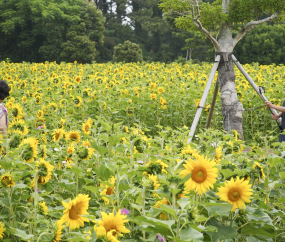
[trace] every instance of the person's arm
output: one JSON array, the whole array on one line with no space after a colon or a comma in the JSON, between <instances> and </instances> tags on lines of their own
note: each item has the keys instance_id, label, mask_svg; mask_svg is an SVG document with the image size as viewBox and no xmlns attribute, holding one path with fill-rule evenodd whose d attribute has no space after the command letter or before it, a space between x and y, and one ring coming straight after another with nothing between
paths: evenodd
<instances>
[{"instance_id":1,"label":"person's arm","mask_svg":"<svg viewBox=\"0 0 285 242\"><path fill-rule=\"evenodd\" d=\"M268 108L272 108L279 111L283 113L284 111L285 113L285 107L275 105L268 101L265 102L265 103Z\"/></svg>"},{"instance_id":2,"label":"person's arm","mask_svg":"<svg viewBox=\"0 0 285 242\"><path fill-rule=\"evenodd\" d=\"M8 135L7 134L6 119L6 113L5 113L1 116L0 121L0 134Z\"/></svg>"}]
</instances>

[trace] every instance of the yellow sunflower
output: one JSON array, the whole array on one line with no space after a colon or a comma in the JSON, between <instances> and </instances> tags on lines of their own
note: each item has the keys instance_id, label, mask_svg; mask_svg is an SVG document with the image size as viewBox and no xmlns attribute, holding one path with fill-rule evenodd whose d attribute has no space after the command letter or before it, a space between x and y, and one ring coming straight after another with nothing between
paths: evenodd
<instances>
[{"instance_id":1,"label":"yellow sunflower","mask_svg":"<svg viewBox=\"0 0 285 242\"><path fill-rule=\"evenodd\" d=\"M260 177L264 180L265 180L265 176L262 165L261 165L256 161L255 161L253 166L251 167L255 170L253 171L257 170L259 174Z\"/></svg>"},{"instance_id":2,"label":"yellow sunflower","mask_svg":"<svg viewBox=\"0 0 285 242\"><path fill-rule=\"evenodd\" d=\"M23 140L20 145L20 156L24 161L28 163L34 161L34 158L36 158L38 153L38 147L37 149L38 141L37 139L33 137L30 137Z\"/></svg>"},{"instance_id":3,"label":"yellow sunflower","mask_svg":"<svg viewBox=\"0 0 285 242\"><path fill-rule=\"evenodd\" d=\"M218 175L218 169L214 167L216 165L215 161L211 161L206 158L208 157L201 156L197 156L196 161L195 161L191 159L184 164L185 170L181 170L180 176L181 176L185 177L186 175L191 174L191 178L185 183L185 189L189 191L192 190L198 192L200 196L204 193L211 187L213 188L213 184L216 182L216 178Z\"/></svg>"},{"instance_id":4,"label":"yellow sunflower","mask_svg":"<svg viewBox=\"0 0 285 242\"><path fill-rule=\"evenodd\" d=\"M40 202L40 207L43 214L47 215L48 213L48 208L45 203L46 202L42 202L41 204Z\"/></svg>"},{"instance_id":5,"label":"yellow sunflower","mask_svg":"<svg viewBox=\"0 0 285 242\"><path fill-rule=\"evenodd\" d=\"M82 142L82 145L85 146L90 147L91 145L88 139L87 140Z\"/></svg>"},{"instance_id":6,"label":"yellow sunflower","mask_svg":"<svg viewBox=\"0 0 285 242\"><path fill-rule=\"evenodd\" d=\"M61 241L62 231L62 230L64 227L62 224L62 222L60 220L55 223L56 228L56 232L54 237L53 242L59 242Z\"/></svg>"},{"instance_id":7,"label":"yellow sunflower","mask_svg":"<svg viewBox=\"0 0 285 242\"><path fill-rule=\"evenodd\" d=\"M72 143L68 146L67 151L68 154L72 154L75 148L73 143Z\"/></svg>"},{"instance_id":8,"label":"yellow sunflower","mask_svg":"<svg viewBox=\"0 0 285 242\"><path fill-rule=\"evenodd\" d=\"M89 202L90 198L86 195L79 194L74 200L70 200L69 203L62 201L62 203L65 208L62 218L59 220L64 224L65 222L67 227L69 226L71 231L72 230L77 229L77 228L84 227L84 222L90 221L86 218L81 216L82 215L88 215L88 214L87 210L89 206Z\"/></svg>"},{"instance_id":9,"label":"yellow sunflower","mask_svg":"<svg viewBox=\"0 0 285 242\"><path fill-rule=\"evenodd\" d=\"M163 199L157 202L156 203L154 206L156 208L160 208L160 205L170 205L171 203L164 197ZM161 213L158 215L159 219L163 220L167 220L168 219L168 215L164 213Z\"/></svg>"},{"instance_id":10,"label":"yellow sunflower","mask_svg":"<svg viewBox=\"0 0 285 242\"><path fill-rule=\"evenodd\" d=\"M18 119L21 118L22 112L22 107L18 104L13 104L9 110L12 115L14 119Z\"/></svg>"},{"instance_id":11,"label":"yellow sunflower","mask_svg":"<svg viewBox=\"0 0 285 242\"><path fill-rule=\"evenodd\" d=\"M86 146L82 146L78 148L78 157L83 160L89 160L94 152L94 149L92 148L87 148Z\"/></svg>"},{"instance_id":12,"label":"yellow sunflower","mask_svg":"<svg viewBox=\"0 0 285 242\"><path fill-rule=\"evenodd\" d=\"M9 125L8 133L17 133L21 135L26 135L30 132L29 131L26 125L25 126L25 121L20 119L19 121L19 119L17 120L12 121Z\"/></svg>"},{"instance_id":13,"label":"yellow sunflower","mask_svg":"<svg viewBox=\"0 0 285 242\"><path fill-rule=\"evenodd\" d=\"M39 148L38 153L38 157L44 159L47 155L47 150L46 145L40 145Z\"/></svg>"},{"instance_id":14,"label":"yellow sunflower","mask_svg":"<svg viewBox=\"0 0 285 242\"><path fill-rule=\"evenodd\" d=\"M4 223L0 222L0 238L3 239L4 233L6 229L6 228L3 227L5 226Z\"/></svg>"},{"instance_id":15,"label":"yellow sunflower","mask_svg":"<svg viewBox=\"0 0 285 242\"><path fill-rule=\"evenodd\" d=\"M6 187L10 187L15 185L15 182L14 182L12 177L10 176L11 175L6 174L2 175L0 179L1 181L1 185L5 186Z\"/></svg>"},{"instance_id":16,"label":"yellow sunflower","mask_svg":"<svg viewBox=\"0 0 285 242\"><path fill-rule=\"evenodd\" d=\"M39 110L37 114L38 118L42 118L44 114L45 113L41 110Z\"/></svg>"},{"instance_id":17,"label":"yellow sunflower","mask_svg":"<svg viewBox=\"0 0 285 242\"><path fill-rule=\"evenodd\" d=\"M88 135L91 134L91 130L90 132L91 127L90 123L88 120L82 124L82 131L86 134Z\"/></svg>"},{"instance_id":18,"label":"yellow sunflower","mask_svg":"<svg viewBox=\"0 0 285 242\"><path fill-rule=\"evenodd\" d=\"M152 191L153 190L157 190L159 188L160 184L158 182L157 176L156 176L152 174L150 175L148 175L148 179L152 181L153 185Z\"/></svg>"},{"instance_id":19,"label":"yellow sunflower","mask_svg":"<svg viewBox=\"0 0 285 242\"><path fill-rule=\"evenodd\" d=\"M110 180L109 178L109 183L112 184L112 187L108 186L109 185L105 185L105 189L101 191L103 192L100 193L100 195L107 195L109 196L115 193L115 186L114 186L116 179L114 176L111 176ZM102 197L105 202L106 205L108 205L110 201L109 200L106 196L104 196Z\"/></svg>"},{"instance_id":20,"label":"yellow sunflower","mask_svg":"<svg viewBox=\"0 0 285 242\"><path fill-rule=\"evenodd\" d=\"M78 144L80 140L80 135L79 131L71 131L65 135L66 139L77 143Z\"/></svg>"},{"instance_id":21,"label":"yellow sunflower","mask_svg":"<svg viewBox=\"0 0 285 242\"><path fill-rule=\"evenodd\" d=\"M216 163L219 163L220 159L221 161L222 153L222 147L219 147L216 149L216 153L215 158Z\"/></svg>"},{"instance_id":22,"label":"yellow sunflower","mask_svg":"<svg viewBox=\"0 0 285 242\"><path fill-rule=\"evenodd\" d=\"M41 161L37 161L35 169L39 171L38 176L38 184L42 185L47 183L51 178L52 176L52 172L54 168L54 166L50 165L48 161L47 162L42 159L39 160ZM34 187L35 183L35 179L34 178L31 184L31 187Z\"/></svg>"},{"instance_id":23,"label":"yellow sunflower","mask_svg":"<svg viewBox=\"0 0 285 242\"><path fill-rule=\"evenodd\" d=\"M80 76L77 76L74 81L75 81L75 83L79 84L81 81L82 80Z\"/></svg>"},{"instance_id":24,"label":"yellow sunflower","mask_svg":"<svg viewBox=\"0 0 285 242\"><path fill-rule=\"evenodd\" d=\"M218 189L219 193L215 193L220 196L220 200L229 202L229 203L233 205L233 207L231 211L234 212L237 208L242 209L242 208L246 208L245 202L250 204L250 200L252 193L252 189L250 189L251 185L249 184L249 180L240 179L238 176L236 182L232 177L230 181L226 181L225 183L225 187L219 187Z\"/></svg>"},{"instance_id":25,"label":"yellow sunflower","mask_svg":"<svg viewBox=\"0 0 285 242\"><path fill-rule=\"evenodd\" d=\"M77 96L74 98L73 97L73 102L75 107L80 107L82 103L82 101L81 97Z\"/></svg>"},{"instance_id":26,"label":"yellow sunflower","mask_svg":"<svg viewBox=\"0 0 285 242\"><path fill-rule=\"evenodd\" d=\"M62 138L65 133L65 130L63 129L55 129L53 135L53 141L58 141Z\"/></svg>"},{"instance_id":27,"label":"yellow sunflower","mask_svg":"<svg viewBox=\"0 0 285 242\"><path fill-rule=\"evenodd\" d=\"M126 219L127 216L121 214L121 210L117 210L119 211L116 214L112 213L107 214L104 212L100 212L102 217L102 220L100 220L97 222L98 226L94 225L94 230L96 230L96 227L104 227L107 234L108 234L109 231L113 237L117 238L118 234L120 236L122 236L122 233L130 233L130 229L129 231L125 226L125 222L126 224L129 220ZM102 228L101 231L102 232L103 232Z\"/></svg>"}]
</instances>

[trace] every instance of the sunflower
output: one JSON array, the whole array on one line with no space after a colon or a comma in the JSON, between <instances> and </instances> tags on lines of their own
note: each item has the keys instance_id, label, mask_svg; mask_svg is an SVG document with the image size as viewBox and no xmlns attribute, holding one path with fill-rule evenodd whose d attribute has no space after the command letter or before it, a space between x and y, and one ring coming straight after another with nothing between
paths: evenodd
<instances>
[{"instance_id":1,"label":"sunflower","mask_svg":"<svg viewBox=\"0 0 285 242\"><path fill-rule=\"evenodd\" d=\"M22 99L23 102L26 102L27 101L27 97L25 96L23 96Z\"/></svg>"},{"instance_id":2,"label":"sunflower","mask_svg":"<svg viewBox=\"0 0 285 242\"><path fill-rule=\"evenodd\" d=\"M92 146L91 145L88 139L87 140L82 142L82 145L88 147Z\"/></svg>"},{"instance_id":3,"label":"sunflower","mask_svg":"<svg viewBox=\"0 0 285 242\"><path fill-rule=\"evenodd\" d=\"M156 176L152 174L150 175L148 175L148 179L152 181L153 185L152 191L153 190L157 190L159 188L160 184L158 183L157 176Z\"/></svg>"},{"instance_id":4,"label":"sunflower","mask_svg":"<svg viewBox=\"0 0 285 242\"><path fill-rule=\"evenodd\" d=\"M191 174L191 178L185 183L186 190L192 190L198 192L200 196L204 193L211 187L213 188L213 184L216 182L216 178L218 175L218 169L214 167L216 165L215 161L212 161L208 160L206 156L200 156L200 155L196 157L197 162L191 159L184 164L185 170L181 170L180 176L181 176L185 177L186 175Z\"/></svg>"},{"instance_id":5,"label":"sunflower","mask_svg":"<svg viewBox=\"0 0 285 242\"><path fill-rule=\"evenodd\" d=\"M169 166L160 160L156 160L155 162L151 161L146 164L146 173L149 174L157 174L166 173L167 175L167 171L164 169Z\"/></svg>"},{"instance_id":6,"label":"sunflower","mask_svg":"<svg viewBox=\"0 0 285 242\"><path fill-rule=\"evenodd\" d=\"M3 174L5 175L1 176L0 180L2 185L6 187L10 187L15 185L15 182L14 182L12 177L10 175L6 174Z\"/></svg>"},{"instance_id":7,"label":"sunflower","mask_svg":"<svg viewBox=\"0 0 285 242\"><path fill-rule=\"evenodd\" d=\"M37 114L38 118L42 118L44 114L45 113L41 110L39 110Z\"/></svg>"},{"instance_id":8,"label":"sunflower","mask_svg":"<svg viewBox=\"0 0 285 242\"><path fill-rule=\"evenodd\" d=\"M163 107L167 102L164 98L160 97L160 103Z\"/></svg>"},{"instance_id":9,"label":"sunflower","mask_svg":"<svg viewBox=\"0 0 285 242\"><path fill-rule=\"evenodd\" d=\"M157 202L156 203L154 206L156 208L160 208L160 205L170 205L171 203L164 197L163 199ZM159 219L163 220L167 220L168 219L168 215L164 213L161 213L158 215Z\"/></svg>"},{"instance_id":10,"label":"sunflower","mask_svg":"<svg viewBox=\"0 0 285 242\"><path fill-rule=\"evenodd\" d=\"M11 110L9 110L12 115L14 119L18 119L21 118L22 112L22 107L18 104L13 104L10 109Z\"/></svg>"},{"instance_id":11,"label":"sunflower","mask_svg":"<svg viewBox=\"0 0 285 242\"><path fill-rule=\"evenodd\" d=\"M250 204L250 200L252 193L252 189L250 189L251 185L249 184L249 180L240 179L238 176L236 182L232 177L230 181L226 181L225 183L225 187L222 187L218 188L219 192L215 194L220 195L220 200L229 202L229 203L233 205L233 207L231 211L234 212L237 208L242 209L243 207L246 208L245 202Z\"/></svg>"},{"instance_id":12,"label":"sunflower","mask_svg":"<svg viewBox=\"0 0 285 242\"><path fill-rule=\"evenodd\" d=\"M252 167L254 170L254 172L257 171L259 176L264 180L265 180L265 176L262 165L261 165L256 161L255 161L253 166Z\"/></svg>"},{"instance_id":13,"label":"sunflower","mask_svg":"<svg viewBox=\"0 0 285 242\"><path fill-rule=\"evenodd\" d=\"M150 99L152 100L156 100L157 99L157 95L155 94L150 94Z\"/></svg>"},{"instance_id":14,"label":"sunflower","mask_svg":"<svg viewBox=\"0 0 285 242\"><path fill-rule=\"evenodd\" d=\"M67 104L67 99L61 99L59 103L60 107L65 107Z\"/></svg>"},{"instance_id":15,"label":"sunflower","mask_svg":"<svg viewBox=\"0 0 285 242\"><path fill-rule=\"evenodd\" d=\"M122 236L122 233L130 233L130 229L129 231L125 226L125 222L126 224L129 220L126 219L127 216L121 214L121 212L120 208L116 214L112 213L107 214L104 212L100 212L102 217L102 220L97 221L98 227L105 227L106 235L109 241L110 241L111 235L116 238L117 238L118 234L120 236ZM99 230L95 228L97 227L95 224L94 228L95 232L96 230L98 231ZM102 235L103 230L102 228L100 230ZM108 233L111 232L109 235L109 239L108 237Z\"/></svg>"},{"instance_id":16,"label":"sunflower","mask_svg":"<svg viewBox=\"0 0 285 242\"><path fill-rule=\"evenodd\" d=\"M90 132L91 127L90 123L88 120L82 124L82 131L86 134L88 135L91 134L91 130Z\"/></svg>"},{"instance_id":17,"label":"sunflower","mask_svg":"<svg viewBox=\"0 0 285 242\"><path fill-rule=\"evenodd\" d=\"M187 145L187 147L182 149L181 153L184 155L190 154L191 155L195 158L200 156L199 153L200 151L197 152L197 149L192 149L190 145Z\"/></svg>"},{"instance_id":18,"label":"sunflower","mask_svg":"<svg viewBox=\"0 0 285 242\"><path fill-rule=\"evenodd\" d=\"M162 87L158 87L157 92L160 94L164 92L165 92L164 88Z\"/></svg>"},{"instance_id":19,"label":"sunflower","mask_svg":"<svg viewBox=\"0 0 285 242\"><path fill-rule=\"evenodd\" d=\"M94 122L93 121L91 118L88 118L86 122L87 123L91 126Z\"/></svg>"},{"instance_id":20,"label":"sunflower","mask_svg":"<svg viewBox=\"0 0 285 242\"><path fill-rule=\"evenodd\" d=\"M0 222L0 238L3 239L4 233L4 231L7 229L5 228L4 227L4 223Z\"/></svg>"},{"instance_id":21,"label":"sunflower","mask_svg":"<svg viewBox=\"0 0 285 242\"><path fill-rule=\"evenodd\" d=\"M113 186L111 187L107 185L105 185L105 189L99 194L102 195L107 195L109 196L115 193L115 186L114 186L116 179L114 176L111 176L110 180L109 178L109 183ZM106 196L104 196L102 197L105 202L106 205L108 205L110 201L109 200ZM101 186L103 186L102 184Z\"/></svg>"},{"instance_id":22,"label":"sunflower","mask_svg":"<svg viewBox=\"0 0 285 242\"><path fill-rule=\"evenodd\" d=\"M47 155L47 150L46 145L40 145L39 148L38 153L38 157L44 159Z\"/></svg>"},{"instance_id":23,"label":"sunflower","mask_svg":"<svg viewBox=\"0 0 285 242\"><path fill-rule=\"evenodd\" d=\"M34 158L36 158L38 153L38 147L37 149L38 141L37 139L33 137L30 137L25 139L21 142L20 147L21 153L20 151L20 156L24 161L29 163L30 162L34 161Z\"/></svg>"},{"instance_id":24,"label":"sunflower","mask_svg":"<svg viewBox=\"0 0 285 242\"><path fill-rule=\"evenodd\" d=\"M71 231L72 230L73 230L84 226L84 222L90 221L86 218L81 216L82 215L88 215L88 214L87 210L89 206L89 202L90 198L86 195L79 194L73 201L69 200L69 203L62 201L62 203L65 208L62 218L59 220L64 224L65 222L67 227L69 226Z\"/></svg>"},{"instance_id":25,"label":"sunflower","mask_svg":"<svg viewBox=\"0 0 285 242\"><path fill-rule=\"evenodd\" d=\"M58 105L53 102L52 102L48 104L48 108L52 109L50 110L53 111L57 111L58 109Z\"/></svg>"},{"instance_id":26,"label":"sunflower","mask_svg":"<svg viewBox=\"0 0 285 242\"><path fill-rule=\"evenodd\" d=\"M83 160L89 160L94 152L94 149L92 148L88 148L84 146L83 146L79 148L78 151L78 157Z\"/></svg>"},{"instance_id":27,"label":"sunflower","mask_svg":"<svg viewBox=\"0 0 285 242\"><path fill-rule=\"evenodd\" d=\"M82 101L81 97L77 96L74 98L73 97L73 102L75 106L76 107L77 107L81 106L82 102Z\"/></svg>"},{"instance_id":28,"label":"sunflower","mask_svg":"<svg viewBox=\"0 0 285 242\"><path fill-rule=\"evenodd\" d=\"M56 232L54 236L53 242L57 242L61 241L62 231L63 227L64 228L61 221L60 220L55 223L56 228Z\"/></svg>"},{"instance_id":29,"label":"sunflower","mask_svg":"<svg viewBox=\"0 0 285 242\"><path fill-rule=\"evenodd\" d=\"M72 154L75 148L73 143L72 143L68 146L67 150L67 154Z\"/></svg>"},{"instance_id":30,"label":"sunflower","mask_svg":"<svg viewBox=\"0 0 285 242\"><path fill-rule=\"evenodd\" d=\"M14 120L16 121L12 121L9 125L9 128L8 133L16 133L22 135L26 135L30 132L29 131L26 125L25 124L24 120Z\"/></svg>"},{"instance_id":31,"label":"sunflower","mask_svg":"<svg viewBox=\"0 0 285 242\"><path fill-rule=\"evenodd\" d=\"M65 133L64 129L55 129L53 135L53 141L58 141L62 138Z\"/></svg>"},{"instance_id":32,"label":"sunflower","mask_svg":"<svg viewBox=\"0 0 285 242\"><path fill-rule=\"evenodd\" d=\"M220 159L221 161L222 153L222 147L219 147L216 149L216 153L215 158L216 163L219 163Z\"/></svg>"},{"instance_id":33,"label":"sunflower","mask_svg":"<svg viewBox=\"0 0 285 242\"><path fill-rule=\"evenodd\" d=\"M42 202L41 204L40 202L40 206L41 212L45 215L49 214L48 213L47 210L48 212L48 208L45 203L46 202Z\"/></svg>"},{"instance_id":34,"label":"sunflower","mask_svg":"<svg viewBox=\"0 0 285 242\"><path fill-rule=\"evenodd\" d=\"M80 135L79 131L71 131L68 133L66 133L65 137L67 138L65 139L72 141L72 142L76 142L78 144L80 140Z\"/></svg>"},{"instance_id":35,"label":"sunflower","mask_svg":"<svg viewBox=\"0 0 285 242\"><path fill-rule=\"evenodd\" d=\"M42 159L39 160L41 161L37 161L35 169L39 171L38 174L38 184L42 185L47 183L51 178L53 169L54 169L54 166L50 165L49 162L47 162ZM34 178L31 184L31 187L34 187L35 183L35 179Z\"/></svg>"},{"instance_id":36,"label":"sunflower","mask_svg":"<svg viewBox=\"0 0 285 242\"><path fill-rule=\"evenodd\" d=\"M80 76L77 76L74 81L75 81L75 83L79 84L81 81L82 80Z\"/></svg>"}]
</instances>

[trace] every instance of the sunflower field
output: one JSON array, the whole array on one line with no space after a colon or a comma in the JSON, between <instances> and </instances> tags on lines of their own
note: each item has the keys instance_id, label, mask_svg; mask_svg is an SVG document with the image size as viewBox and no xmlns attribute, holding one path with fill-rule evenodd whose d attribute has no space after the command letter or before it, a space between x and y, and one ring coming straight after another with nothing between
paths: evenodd
<instances>
[{"instance_id":1,"label":"sunflower field","mask_svg":"<svg viewBox=\"0 0 285 242\"><path fill-rule=\"evenodd\" d=\"M285 241L285 192L284 143L278 143L278 128L267 109L256 109L245 112L243 122L245 141L239 140L236 131L226 135L222 130L221 104L218 99L210 129L204 130L214 85L213 85L193 142L187 145L188 133L210 72L213 65L146 63L114 64L40 63L17 63L0 62L1 79L6 80L11 89L9 97L4 100L10 121L7 136L2 135L0 141L0 239L5 242L27 241L31 242L60 241L94 241L103 242L170 241L174 242L193 241L236 242ZM251 64L244 66L257 85L265 87L267 98L276 104L282 104L284 88L283 84L284 66ZM247 110L264 105L242 75L236 68L236 81L239 98Z\"/></svg>"}]
</instances>

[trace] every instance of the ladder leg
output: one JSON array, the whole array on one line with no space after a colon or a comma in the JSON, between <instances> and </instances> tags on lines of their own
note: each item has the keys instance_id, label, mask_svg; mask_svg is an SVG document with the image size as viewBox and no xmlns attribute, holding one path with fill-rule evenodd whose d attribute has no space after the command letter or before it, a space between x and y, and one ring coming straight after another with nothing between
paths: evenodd
<instances>
[{"instance_id":1,"label":"ladder leg","mask_svg":"<svg viewBox=\"0 0 285 242\"><path fill-rule=\"evenodd\" d=\"M235 64L247 80L251 85L253 88L263 101L268 101L266 97L259 92L259 89L255 83L250 77L243 67L242 66L238 61L234 55L232 55L232 58ZM269 108L272 113L276 115L278 115L277 111L275 109ZM279 118L278 121L280 124L280 126L282 122L282 118Z\"/></svg>"},{"instance_id":2,"label":"ladder leg","mask_svg":"<svg viewBox=\"0 0 285 242\"><path fill-rule=\"evenodd\" d=\"M209 113L206 125L206 129L208 129L210 126L214 110L214 109L216 102L218 92L219 88L218 82L217 80L215 87L214 94L213 92L213 97Z\"/></svg>"},{"instance_id":3,"label":"ladder leg","mask_svg":"<svg viewBox=\"0 0 285 242\"><path fill-rule=\"evenodd\" d=\"M189 135L190 136L187 142L189 144L192 140L196 129L202 112L203 107L205 103L212 83L216 72L218 68L220 60L220 55L217 55L215 59L215 63L214 64L211 72L207 83L204 91L198 108L193 122L190 130Z\"/></svg>"}]
</instances>

